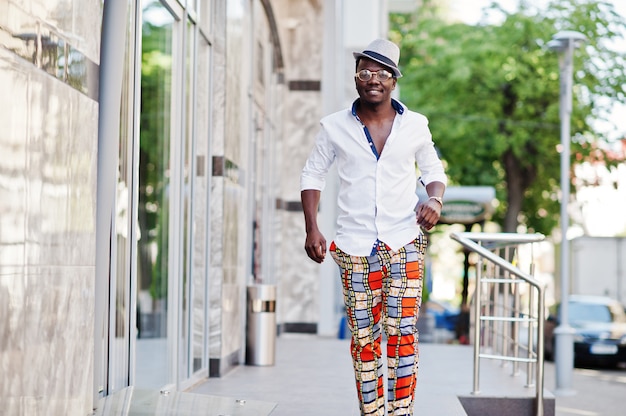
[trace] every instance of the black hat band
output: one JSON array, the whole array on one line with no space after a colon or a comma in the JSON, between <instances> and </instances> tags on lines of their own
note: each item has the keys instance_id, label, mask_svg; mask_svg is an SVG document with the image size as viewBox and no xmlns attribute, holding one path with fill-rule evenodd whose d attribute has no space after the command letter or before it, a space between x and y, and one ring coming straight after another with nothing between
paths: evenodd
<instances>
[{"instance_id":1,"label":"black hat band","mask_svg":"<svg viewBox=\"0 0 626 416\"><path fill-rule=\"evenodd\" d=\"M396 65L392 60L385 56L375 52L368 50L366 50L362 52L365 55L371 56L371 57L376 59L385 63L392 68L397 69Z\"/></svg>"}]
</instances>

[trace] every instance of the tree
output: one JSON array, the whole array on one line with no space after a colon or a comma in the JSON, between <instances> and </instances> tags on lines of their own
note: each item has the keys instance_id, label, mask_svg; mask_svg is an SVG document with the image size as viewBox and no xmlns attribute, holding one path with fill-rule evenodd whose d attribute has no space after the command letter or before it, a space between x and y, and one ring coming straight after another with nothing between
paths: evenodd
<instances>
[{"instance_id":1,"label":"tree","mask_svg":"<svg viewBox=\"0 0 626 416\"><path fill-rule=\"evenodd\" d=\"M392 14L390 37L401 45L401 66L404 76L401 82L400 98L404 103L428 116L436 143L446 164L451 184L495 186L499 203L495 217L505 232L516 232L520 223L533 231L550 234L559 219L560 167L558 149L560 139L558 54L547 49L546 44L559 30L577 30L589 38L584 47L575 52L574 100L572 119L572 154L587 154L592 147L587 144L607 140L593 129L593 121L606 118L607 107L612 101L624 99L626 79L624 56L612 49L608 41L619 38L626 25L609 4L592 0L553 0L541 11L522 3L517 12L508 13L495 5L490 6L490 12L502 13L502 24L476 24L448 23L437 17L437 11L429 0L414 14Z\"/></svg>"},{"instance_id":2,"label":"tree","mask_svg":"<svg viewBox=\"0 0 626 416\"><path fill-rule=\"evenodd\" d=\"M138 248L140 277L139 289L149 289L154 301L167 299L169 235L168 231L169 191L171 109L172 57L171 45L172 21L168 19L152 21L146 17L151 12L159 14L164 11L160 2L147 3L143 10L144 20L142 27L141 99L140 135L139 154L139 176L138 222L140 229Z\"/></svg>"}]
</instances>

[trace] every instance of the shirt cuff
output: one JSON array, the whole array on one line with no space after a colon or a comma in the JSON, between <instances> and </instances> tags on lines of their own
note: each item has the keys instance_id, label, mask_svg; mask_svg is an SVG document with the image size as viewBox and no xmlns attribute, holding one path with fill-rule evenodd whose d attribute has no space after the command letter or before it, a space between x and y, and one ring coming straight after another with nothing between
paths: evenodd
<instances>
[{"instance_id":1,"label":"shirt cuff","mask_svg":"<svg viewBox=\"0 0 626 416\"><path fill-rule=\"evenodd\" d=\"M325 188L325 180L312 177L308 176L302 175L300 181L300 191L307 190L311 190L309 189L321 191Z\"/></svg>"},{"instance_id":2,"label":"shirt cuff","mask_svg":"<svg viewBox=\"0 0 626 416\"><path fill-rule=\"evenodd\" d=\"M438 173L434 173L436 174L422 175L421 180L423 185L425 186L433 182L440 182L447 186L447 177L444 173L440 174Z\"/></svg>"}]
</instances>

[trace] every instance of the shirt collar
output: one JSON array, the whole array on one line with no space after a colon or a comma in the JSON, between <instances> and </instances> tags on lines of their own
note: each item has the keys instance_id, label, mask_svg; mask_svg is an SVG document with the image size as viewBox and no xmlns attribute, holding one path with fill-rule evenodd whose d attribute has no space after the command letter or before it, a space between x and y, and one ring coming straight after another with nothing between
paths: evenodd
<instances>
[{"instance_id":1,"label":"shirt collar","mask_svg":"<svg viewBox=\"0 0 626 416\"><path fill-rule=\"evenodd\" d=\"M402 115L405 109L404 108L402 104L396 100L392 98L391 101L392 106L397 113L401 115ZM360 100L360 98L358 98L353 102L351 111L353 116L358 118L357 115L357 111L356 113L357 106Z\"/></svg>"}]
</instances>

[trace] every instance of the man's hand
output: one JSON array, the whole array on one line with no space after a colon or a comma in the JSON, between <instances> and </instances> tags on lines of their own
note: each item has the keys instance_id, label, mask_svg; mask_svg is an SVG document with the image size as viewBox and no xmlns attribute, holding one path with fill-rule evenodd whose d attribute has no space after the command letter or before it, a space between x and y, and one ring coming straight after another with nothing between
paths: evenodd
<instances>
[{"instance_id":1,"label":"man's hand","mask_svg":"<svg viewBox=\"0 0 626 416\"><path fill-rule=\"evenodd\" d=\"M319 229L317 225L317 213L319 205L320 197L321 192L319 190L307 189L301 191L301 197L305 221L305 229L307 234L305 244L305 249L309 258L310 258L320 264L324 260L326 253L326 241Z\"/></svg>"},{"instance_id":2,"label":"man's hand","mask_svg":"<svg viewBox=\"0 0 626 416\"><path fill-rule=\"evenodd\" d=\"M416 213L416 218L417 224L423 227L427 231L431 229L436 225L440 218L441 214L442 205L438 201L434 199L429 199L424 202L419 204Z\"/></svg>"},{"instance_id":3,"label":"man's hand","mask_svg":"<svg viewBox=\"0 0 626 416\"><path fill-rule=\"evenodd\" d=\"M317 230L307 233L305 244L305 249L309 258L310 258L318 263L323 263L326 253L326 241L322 233Z\"/></svg>"}]
</instances>

